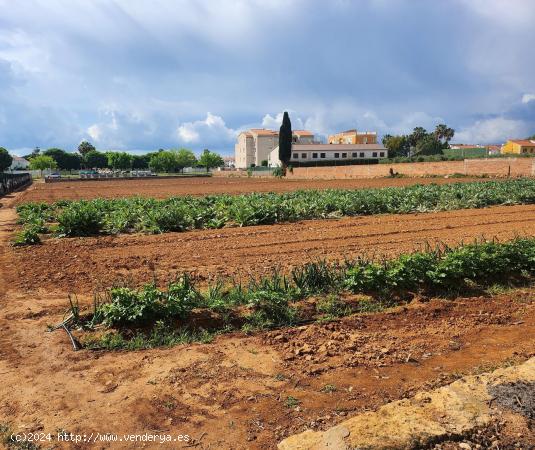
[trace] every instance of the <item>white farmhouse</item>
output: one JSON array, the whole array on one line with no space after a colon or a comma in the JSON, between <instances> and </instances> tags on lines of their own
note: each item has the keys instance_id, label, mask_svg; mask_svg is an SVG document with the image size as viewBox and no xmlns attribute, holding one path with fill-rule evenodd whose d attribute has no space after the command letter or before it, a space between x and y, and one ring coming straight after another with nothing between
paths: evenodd
<instances>
[{"instance_id":1,"label":"white farmhouse","mask_svg":"<svg viewBox=\"0 0 535 450\"><path fill-rule=\"evenodd\" d=\"M10 167L8 168L11 170L28 170L30 165L29 161L21 157L14 155L12 155L12 163Z\"/></svg>"},{"instance_id":2,"label":"white farmhouse","mask_svg":"<svg viewBox=\"0 0 535 450\"><path fill-rule=\"evenodd\" d=\"M292 146L292 152L289 164L293 164L297 166L301 163L312 166L316 163L321 165L351 164L351 162L358 164L359 160L377 160L389 157L387 150L382 144L306 144L294 143ZM269 154L268 164L272 167L277 167L281 165L279 158L279 150L278 146Z\"/></svg>"}]
</instances>

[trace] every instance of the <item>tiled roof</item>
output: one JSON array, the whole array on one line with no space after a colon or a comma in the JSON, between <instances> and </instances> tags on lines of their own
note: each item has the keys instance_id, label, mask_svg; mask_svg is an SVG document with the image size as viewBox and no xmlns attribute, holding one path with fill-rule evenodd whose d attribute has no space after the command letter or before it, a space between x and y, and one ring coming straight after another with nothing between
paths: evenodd
<instances>
[{"instance_id":1,"label":"tiled roof","mask_svg":"<svg viewBox=\"0 0 535 450\"><path fill-rule=\"evenodd\" d=\"M261 135L278 135L278 132L272 130L266 129L251 129L249 130L252 134Z\"/></svg>"},{"instance_id":2,"label":"tiled roof","mask_svg":"<svg viewBox=\"0 0 535 450\"><path fill-rule=\"evenodd\" d=\"M453 149L462 149L481 148L485 148L485 147L480 145L474 144L475 145L465 144L452 144L451 147Z\"/></svg>"},{"instance_id":3,"label":"tiled roof","mask_svg":"<svg viewBox=\"0 0 535 450\"><path fill-rule=\"evenodd\" d=\"M535 140L530 140L524 139L526 140L511 140L511 142L524 146L535 146Z\"/></svg>"}]
</instances>

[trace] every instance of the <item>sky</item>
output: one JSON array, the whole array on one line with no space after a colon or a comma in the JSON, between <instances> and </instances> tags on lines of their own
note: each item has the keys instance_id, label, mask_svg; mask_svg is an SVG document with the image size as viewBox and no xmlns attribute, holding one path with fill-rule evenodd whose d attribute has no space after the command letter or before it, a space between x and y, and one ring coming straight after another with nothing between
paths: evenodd
<instances>
[{"instance_id":1,"label":"sky","mask_svg":"<svg viewBox=\"0 0 535 450\"><path fill-rule=\"evenodd\" d=\"M456 129L455 143L498 143L535 134L535 0L59 0L0 0L0 145L19 155L35 147L74 150L82 140L88 140L101 150L151 151L161 148L188 147L197 152L205 148L232 155L236 136L241 130L253 127L279 128L283 111L289 111L293 129L306 128L321 136L351 128L383 134L409 133L416 125L429 129L442 122Z\"/></svg>"}]
</instances>

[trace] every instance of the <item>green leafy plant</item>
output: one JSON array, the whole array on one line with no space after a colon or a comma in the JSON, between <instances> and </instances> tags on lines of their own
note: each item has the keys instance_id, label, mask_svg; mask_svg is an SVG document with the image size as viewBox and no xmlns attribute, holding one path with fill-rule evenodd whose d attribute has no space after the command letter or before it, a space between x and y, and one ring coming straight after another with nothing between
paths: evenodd
<instances>
[{"instance_id":1,"label":"green leafy plant","mask_svg":"<svg viewBox=\"0 0 535 450\"><path fill-rule=\"evenodd\" d=\"M270 328L280 326L294 324L297 318L296 310L290 306L287 296L280 292L274 291L261 291L252 292L250 296L248 305L251 310L251 312L247 319L249 324L257 328Z\"/></svg>"},{"instance_id":2,"label":"green leafy plant","mask_svg":"<svg viewBox=\"0 0 535 450\"><path fill-rule=\"evenodd\" d=\"M101 230L102 226L103 212L94 202L81 201L79 202L73 202L69 204L57 215L58 227L58 231L61 236L88 236L98 234Z\"/></svg>"},{"instance_id":3,"label":"green leafy plant","mask_svg":"<svg viewBox=\"0 0 535 450\"><path fill-rule=\"evenodd\" d=\"M337 295L332 294L330 295L319 299L316 303L316 309L320 314L324 314L327 319L340 317L345 316L350 314L352 310L351 306L347 304Z\"/></svg>"},{"instance_id":4,"label":"green leafy plant","mask_svg":"<svg viewBox=\"0 0 535 450\"><path fill-rule=\"evenodd\" d=\"M285 403L286 407L289 408L294 408L298 406L301 402L296 398L292 396L287 396Z\"/></svg>"},{"instance_id":5,"label":"green leafy plant","mask_svg":"<svg viewBox=\"0 0 535 450\"><path fill-rule=\"evenodd\" d=\"M439 247L423 252L415 252L390 259L374 260L357 259L343 264L311 263L295 269L289 277L277 270L264 277L252 278L246 283L220 279L203 291L198 290L192 278L186 274L172 282L164 290L151 283L140 289L121 287L112 288L104 295L95 295L92 314L88 316L82 313L75 299L71 299L70 307L76 323L83 329L90 330L101 324L114 331L98 338L92 345L108 348L143 348L160 345L170 345L190 339L181 334L185 330L197 339L203 331L197 321L203 312L215 319L208 334L221 333L241 328L246 332L294 325L309 320L327 320L356 313L371 313L405 302L415 293L427 295L457 294L477 289L482 292L497 285L512 286L534 281L535 273L535 238L518 238L507 242L486 241L452 247ZM316 302L302 300L317 295Z\"/></svg>"},{"instance_id":6,"label":"green leafy plant","mask_svg":"<svg viewBox=\"0 0 535 450\"><path fill-rule=\"evenodd\" d=\"M184 276L175 282L170 283L166 291L161 291L153 284L146 285L143 289L138 290L122 287L112 289L109 294L109 301L101 303L98 307L103 322L108 325L140 324L165 318L186 319L190 313L199 303L200 299L199 294L195 289L188 274Z\"/></svg>"},{"instance_id":7,"label":"green leafy plant","mask_svg":"<svg viewBox=\"0 0 535 450\"><path fill-rule=\"evenodd\" d=\"M86 236L104 233L111 234L139 231L151 233L161 233L194 229L219 228L226 226L244 226L263 225L302 220L389 213L393 214L450 210L466 208L480 208L494 205L535 204L535 179L523 179L469 183L457 183L442 185L421 185L376 189L304 191L281 193L255 193L235 196L223 194L204 197L174 197L162 200L138 197L121 199L103 199L57 202L51 205L35 203L19 205L18 210L21 224L35 223L45 227L47 223L58 222L58 233L62 236Z\"/></svg>"},{"instance_id":8,"label":"green leafy plant","mask_svg":"<svg viewBox=\"0 0 535 450\"><path fill-rule=\"evenodd\" d=\"M17 234L12 243L13 246L20 246L40 244L41 240L39 234L40 229L38 226L30 225L26 226Z\"/></svg>"}]
</instances>

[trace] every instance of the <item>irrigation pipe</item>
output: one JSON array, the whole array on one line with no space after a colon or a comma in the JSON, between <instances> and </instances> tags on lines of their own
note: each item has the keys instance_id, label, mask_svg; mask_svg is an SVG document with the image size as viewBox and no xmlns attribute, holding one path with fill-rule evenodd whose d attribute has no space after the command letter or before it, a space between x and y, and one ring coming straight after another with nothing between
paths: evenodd
<instances>
[{"instance_id":1,"label":"irrigation pipe","mask_svg":"<svg viewBox=\"0 0 535 450\"><path fill-rule=\"evenodd\" d=\"M70 339L73 346L74 351L76 351L80 349L79 345L70 332L65 323L61 323L63 328L66 332Z\"/></svg>"},{"instance_id":2,"label":"irrigation pipe","mask_svg":"<svg viewBox=\"0 0 535 450\"><path fill-rule=\"evenodd\" d=\"M59 324L50 329L49 332L50 332L63 328L67 334L70 340L74 350L75 351L79 350L81 348L79 344L73 336L69 329L67 328L67 324L75 317L71 314L69 317Z\"/></svg>"}]
</instances>

